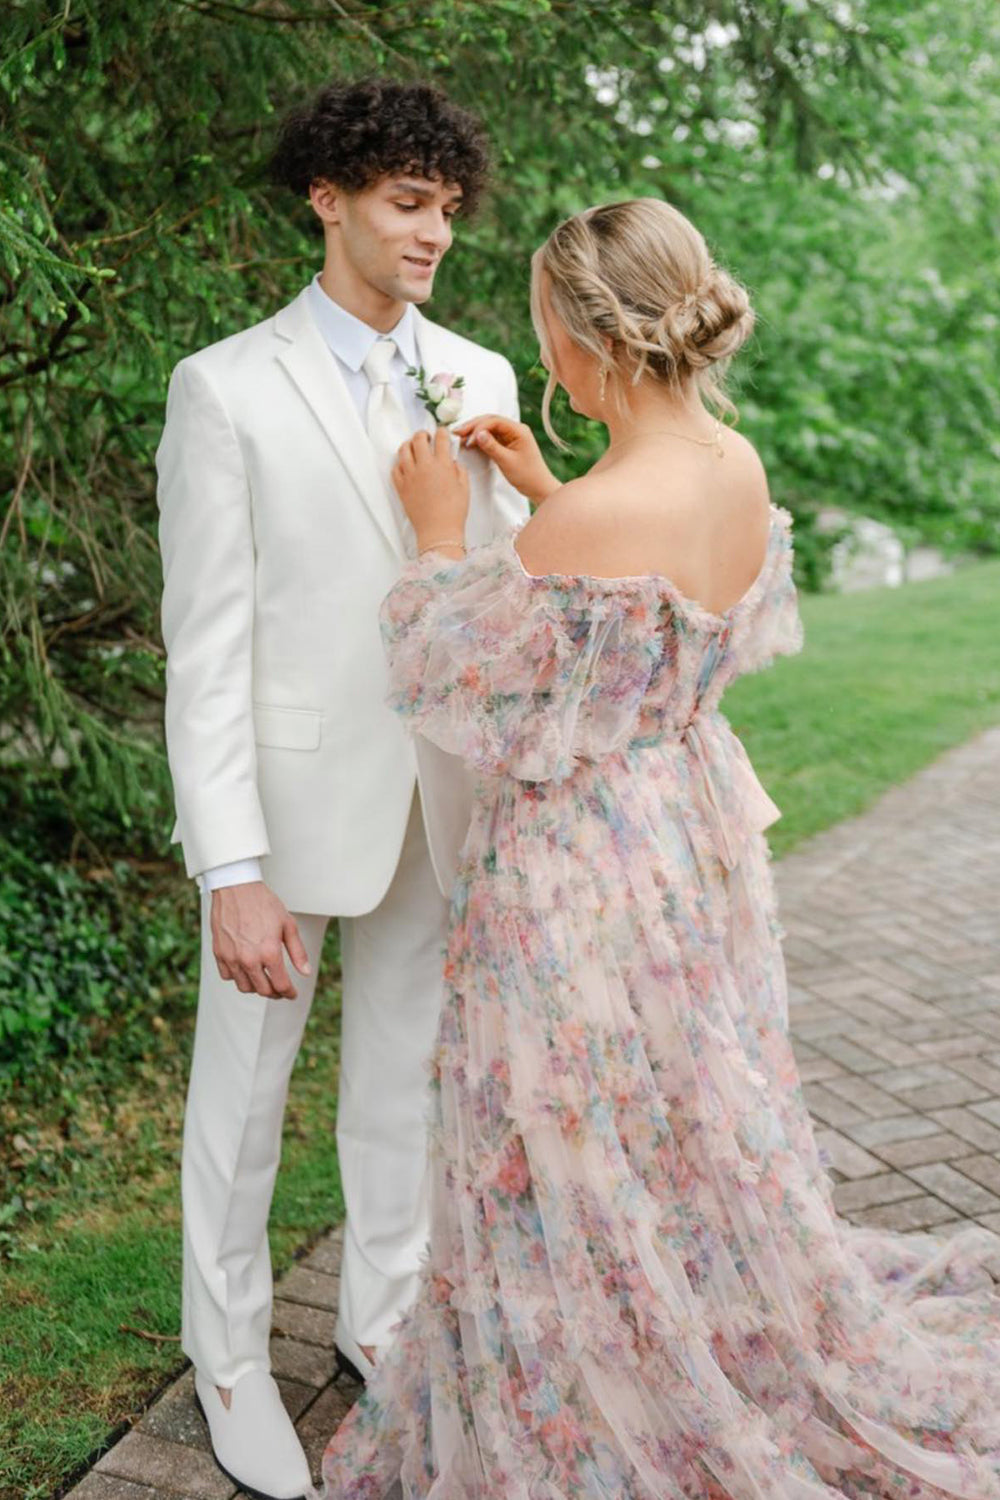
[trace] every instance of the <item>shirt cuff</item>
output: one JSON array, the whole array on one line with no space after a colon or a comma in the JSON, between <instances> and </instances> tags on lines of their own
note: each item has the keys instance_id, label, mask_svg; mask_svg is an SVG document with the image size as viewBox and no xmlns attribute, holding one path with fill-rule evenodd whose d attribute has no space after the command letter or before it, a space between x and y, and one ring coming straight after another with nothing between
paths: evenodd
<instances>
[{"instance_id":1,"label":"shirt cuff","mask_svg":"<svg viewBox=\"0 0 1000 1500\"><path fill-rule=\"evenodd\" d=\"M260 881L262 877L260 862L256 857L226 863L209 869L195 876L200 891L209 892L225 887Z\"/></svg>"}]
</instances>

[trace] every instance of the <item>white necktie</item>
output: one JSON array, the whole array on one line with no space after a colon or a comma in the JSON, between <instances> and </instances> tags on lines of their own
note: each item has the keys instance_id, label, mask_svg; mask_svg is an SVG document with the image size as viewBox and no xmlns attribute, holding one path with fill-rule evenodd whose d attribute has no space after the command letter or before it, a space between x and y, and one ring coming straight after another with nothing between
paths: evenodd
<instances>
[{"instance_id":1,"label":"white necktie","mask_svg":"<svg viewBox=\"0 0 1000 1500\"><path fill-rule=\"evenodd\" d=\"M392 339L380 338L373 345L362 365L371 385L366 414L366 426L375 453L376 463L388 491L406 555L413 558L416 554L416 539L415 534L390 477L400 445L412 436L412 427L393 384L391 369L397 346Z\"/></svg>"}]
</instances>

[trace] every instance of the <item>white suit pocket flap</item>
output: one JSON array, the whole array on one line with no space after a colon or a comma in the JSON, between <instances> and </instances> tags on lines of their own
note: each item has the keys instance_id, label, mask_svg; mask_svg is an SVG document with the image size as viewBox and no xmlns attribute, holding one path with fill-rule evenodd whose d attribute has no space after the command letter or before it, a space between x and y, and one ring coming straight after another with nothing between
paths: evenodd
<instances>
[{"instance_id":1,"label":"white suit pocket flap","mask_svg":"<svg viewBox=\"0 0 1000 1500\"><path fill-rule=\"evenodd\" d=\"M322 713L318 710L278 707L255 703L253 709L256 741L259 745L294 750L315 750L320 746Z\"/></svg>"}]
</instances>

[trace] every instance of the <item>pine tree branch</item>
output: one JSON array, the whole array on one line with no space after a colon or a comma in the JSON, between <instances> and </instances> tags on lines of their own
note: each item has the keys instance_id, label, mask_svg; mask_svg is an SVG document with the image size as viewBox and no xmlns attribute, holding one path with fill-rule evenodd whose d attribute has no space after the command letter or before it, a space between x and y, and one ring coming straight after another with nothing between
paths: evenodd
<instances>
[{"instance_id":1,"label":"pine tree branch","mask_svg":"<svg viewBox=\"0 0 1000 1500\"><path fill-rule=\"evenodd\" d=\"M62 322L54 330L45 353L37 356L26 364L4 375L0 375L0 389L40 372L61 361L58 356L58 352L82 315L82 299L90 288L88 283L80 294L80 301L75 301L70 305Z\"/></svg>"},{"instance_id":2,"label":"pine tree branch","mask_svg":"<svg viewBox=\"0 0 1000 1500\"><path fill-rule=\"evenodd\" d=\"M25 423L24 461L0 532L0 551L2 551L11 522L17 516L19 535L22 547L26 547L27 539L22 506L22 497L31 468L33 429L33 412L29 410Z\"/></svg>"},{"instance_id":3,"label":"pine tree branch","mask_svg":"<svg viewBox=\"0 0 1000 1500\"><path fill-rule=\"evenodd\" d=\"M329 10L321 9L304 12L282 13L247 8L225 0L170 0L173 4L196 13L210 16L215 15L222 19L237 18L242 21L288 26L309 25L330 20ZM350 20L354 18L344 16Z\"/></svg>"}]
</instances>

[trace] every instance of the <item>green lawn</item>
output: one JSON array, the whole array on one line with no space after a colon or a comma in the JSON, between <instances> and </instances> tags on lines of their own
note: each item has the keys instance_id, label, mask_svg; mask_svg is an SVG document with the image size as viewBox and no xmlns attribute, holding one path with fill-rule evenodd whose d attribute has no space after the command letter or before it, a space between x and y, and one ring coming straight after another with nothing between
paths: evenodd
<instances>
[{"instance_id":1,"label":"green lawn","mask_svg":"<svg viewBox=\"0 0 1000 1500\"><path fill-rule=\"evenodd\" d=\"M31 1138L34 1161L29 1163L31 1220L19 1223L13 1258L0 1272L0 1496L4 1500L40 1500L59 1492L106 1438L141 1412L153 1393L185 1363L179 1349L180 1221L177 1177L185 1077L193 1027L193 1007L175 1027L179 1034L168 1064L147 1065L131 1087L119 1087L112 1102L94 1093L75 1107L71 1130L53 1114L17 1124ZM307 1035L294 1072L273 1218L272 1251L277 1269L343 1215L334 1141L339 999L335 924L330 925L325 953L326 975L318 986ZM122 1327L167 1338L156 1343Z\"/></svg>"},{"instance_id":2,"label":"green lawn","mask_svg":"<svg viewBox=\"0 0 1000 1500\"><path fill-rule=\"evenodd\" d=\"M0 1281L2 1372L0 1379L0 1498L42 1500L63 1485L110 1432L133 1417L181 1360L176 1342L152 1343L121 1326L174 1338L178 1327L179 1237L176 1168L191 1011L177 1021L169 1063L153 1062L108 1101L92 1090L75 1108L71 1131L55 1110L32 1121L5 1121L25 1138L22 1165L28 1216L7 1239L12 1254ZM861 808L944 750L1000 719L1000 560L973 566L950 578L864 595L804 597L805 652L737 685L723 705L784 816L770 831L776 853ZM333 1148L337 1012L335 927L331 924L326 970L293 1082L282 1171L273 1215L275 1263L279 1267L342 1212Z\"/></svg>"},{"instance_id":3,"label":"green lawn","mask_svg":"<svg viewBox=\"0 0 1000 1500\"><path fill-rule=\"evenodd\" d=\"M784 816L767 831L777 857L807 836L862 810L885 789L904 780L944 751L1000 720L1000 559L968 566L954 575L889 590L802 597L806 645L798 656L780 659L771 670L742 679L726 696L722 706Z\"/></svg>"}]
</instances>

